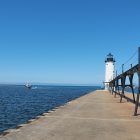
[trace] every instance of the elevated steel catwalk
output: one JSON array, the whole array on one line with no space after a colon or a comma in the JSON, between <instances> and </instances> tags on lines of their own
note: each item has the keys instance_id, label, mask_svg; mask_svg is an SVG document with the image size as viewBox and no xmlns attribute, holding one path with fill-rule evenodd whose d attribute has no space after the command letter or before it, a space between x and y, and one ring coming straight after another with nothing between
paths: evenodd
<instances>
[{"instance_id":1,"label":"elevated steel catwalk","mask_svg":"<svg viewBox=\"0 0 140 140\"><path fill-rule=\"evenodd\" d=\"M118 75L116 75L116 76L113 80L109 82L110 92L112 92L113 95L115 92L115 97L117 93L119 96L120 94L120 102L122 102L122 98L128 98L126 97L124 92L126 87L130 87L132 91L133 99L133 103L135 103L135 109L134 114L136 117L137 113L137 112L139 104L140 87L140 46L138 49L138 64L132 67L126 71L124 72L122 69L122 74ZM136 94L134 94L134 87L133 78L135 73L139 74L138 75L138 93ZM129 79L129 84L127 83L126 85L126 80L127 76ZM137 96L136 98L134 97ZM120 80L120 84L119 82Z\"/></svg>"}]
</instances>

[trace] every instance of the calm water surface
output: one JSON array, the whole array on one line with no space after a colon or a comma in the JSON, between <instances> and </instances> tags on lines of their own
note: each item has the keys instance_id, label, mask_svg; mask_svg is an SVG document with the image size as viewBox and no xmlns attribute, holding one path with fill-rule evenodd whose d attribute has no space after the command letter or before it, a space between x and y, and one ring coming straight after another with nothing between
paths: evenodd
<instances>
[{"instance_id":1,"label":"calm water surface","mask_svg":"<svg viewBox=\"0 0 140 140\"><path fill-rule=\"evenodd\" d=\"M10 128L14 128L18 125L27 122L27 120L31 119L58 106L62 105L76 98L77 98L97 89L100 89L100 87L77 86L35 86L30 90L23 86L7 86L0 85L0 132Z\"/></svg>"}]
</instances>

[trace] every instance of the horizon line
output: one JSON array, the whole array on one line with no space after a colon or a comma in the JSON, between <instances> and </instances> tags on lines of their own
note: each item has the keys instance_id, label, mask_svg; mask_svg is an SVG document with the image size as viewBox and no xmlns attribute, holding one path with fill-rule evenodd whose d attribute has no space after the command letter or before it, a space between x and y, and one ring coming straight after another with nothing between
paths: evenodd
<instances>
[{"instance_id":1,"label":"horizon line","mask_svg":"<svg viewBox=\"0 0 140 140\"><path fill-rule=\"evenodd\" d=\"M49 83L35 82L29 82L29 84L34 85L52 85L56 86L54 85L58 86L56 85L60 86L58 85L63 86L63 85L66 86L99 86L103 85L98 83L97 84L93 83L95 84L86 84L80 83L82 84L78 83ZM28 82L0 82L0 85L24 85Z\"/></svg>"}]
</instances>

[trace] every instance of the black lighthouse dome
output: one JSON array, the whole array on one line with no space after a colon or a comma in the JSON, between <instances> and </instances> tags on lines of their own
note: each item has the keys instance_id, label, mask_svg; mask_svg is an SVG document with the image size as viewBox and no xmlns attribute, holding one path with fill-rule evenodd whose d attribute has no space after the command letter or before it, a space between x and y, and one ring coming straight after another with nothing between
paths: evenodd
<instances>
[{"instance_id":1,"label":"black lighthouse dome","mask_svg":"<svg viewBox=\"0 0 140 140\"><path fill-rule=\"evenodd\" d=\"M112 54L110 53L109 53L106 58L105 61L106 62L115 62L115 60Z\"/></svg>"}]
</instances>

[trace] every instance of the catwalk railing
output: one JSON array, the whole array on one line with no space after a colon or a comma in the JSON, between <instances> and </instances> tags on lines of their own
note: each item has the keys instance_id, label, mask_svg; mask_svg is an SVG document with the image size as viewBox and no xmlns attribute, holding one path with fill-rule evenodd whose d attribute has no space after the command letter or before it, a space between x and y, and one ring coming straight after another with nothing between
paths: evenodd
<instances>
[{"instance_id":1,"label":"catwalk railing","mask_svg":"<svg viewBox=\"0 0 140 140\"><path fill-rule=\"evenodd\" d=\"M132 90L133 100L129 99L130 100L135 104L134 116L136 116L138 111L139 102L140 90L140 46L138 49L138 64L137 64L134 66L131 65L131 68L126 71L123 71L123 64L122 67L122 73L119 75L116 74L116 76L113 80L109 82L110 92L112 92L112 94L115 94L115 98L117 94L118 95L120 96L120 102L122 102L122 98L124 98L128 100L128 96L127 98L125 95L125 88L128 87ZM134 74L137 73L138 77L138 91L135 95L134 90ZM129 80L129 85L126 81L126 80L127 76Z\"/></svg>"}]
</instances>

